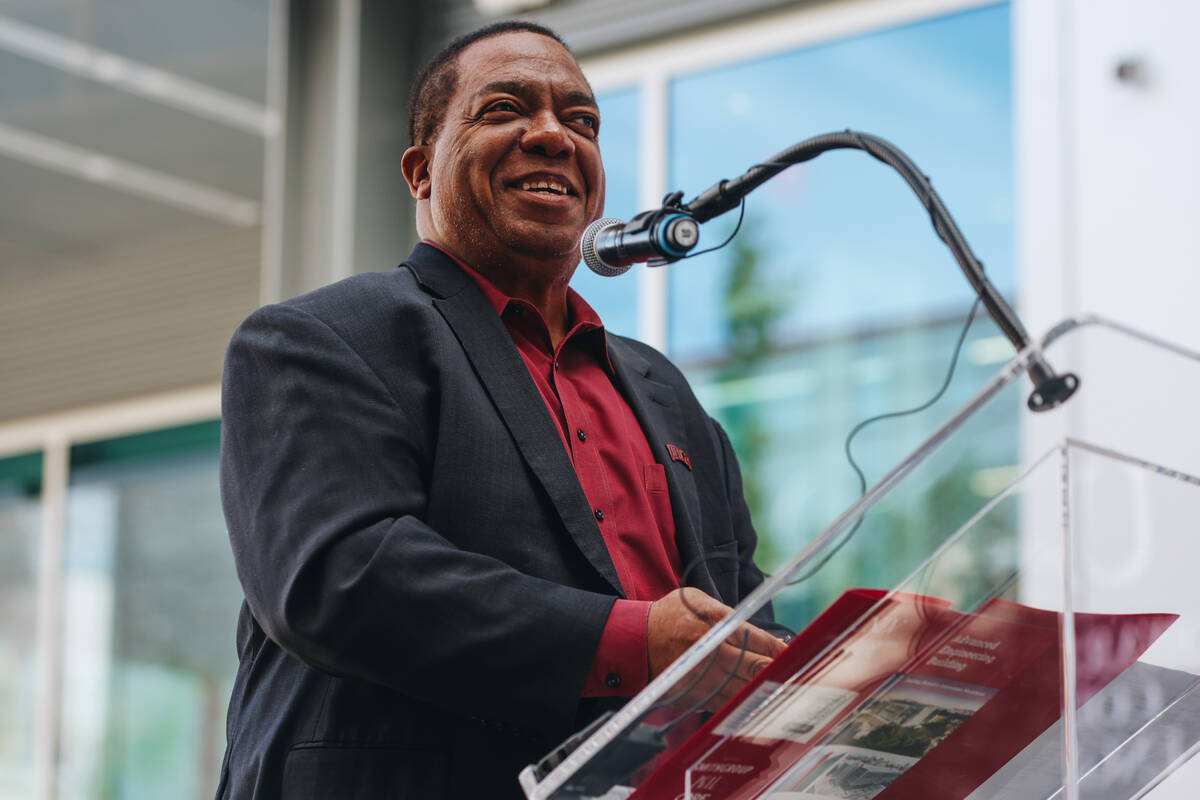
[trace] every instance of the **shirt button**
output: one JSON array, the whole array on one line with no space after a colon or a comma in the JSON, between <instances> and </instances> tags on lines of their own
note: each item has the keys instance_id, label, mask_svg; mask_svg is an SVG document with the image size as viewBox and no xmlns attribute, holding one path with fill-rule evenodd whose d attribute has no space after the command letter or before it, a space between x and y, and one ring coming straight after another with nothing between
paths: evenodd
<instances>
[{"instance_id":1,"label":"shirt button","mask_svg":"<svg viewBox=\"0 0 1200 800\"><path fill-rule=\"evenodd\" d=\"M609 673L605 678L605 683L608 688L613 689L620 687L622 680L620 675L615 673Z\"/></svg>"},{"instance_id":2,"label":"shirt button","mask_svg":"<svg viewBox=\"0 0 1200 800\"><path fill-rule=\"evenodd\" d=\"M598 508L594 510L595 518L599 521L604 521L604 512Z\"/></svg>"},{"instance_id":3,"label":"shirt button","mask_svg":"<svg viewBox=\"0 0 1200 800\"><path fill-rule=\"evenodd\" d=\"M577 430L577 438L582 442L587 440L587 436L584 430L581 428Z\"/></svg>"}]
</instances>

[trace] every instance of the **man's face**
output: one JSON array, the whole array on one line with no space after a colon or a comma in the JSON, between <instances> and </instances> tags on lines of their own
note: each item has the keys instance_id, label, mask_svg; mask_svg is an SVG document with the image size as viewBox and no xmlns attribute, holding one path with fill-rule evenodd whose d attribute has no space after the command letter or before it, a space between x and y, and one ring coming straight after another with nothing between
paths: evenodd
<instances>
[{"instance_id":1,"label":"man's face","mask_svg":"<svg viewBox=\"0 0 1200 800\"><path fill-rule=\"evenodd\" d=\"M458 86L448 105L435 143L422 149L427 171L418 170L408 177L418 199L429 199L423 234L473 265L543 264L546 270L572 268L578 261L577 245L584 228L601 214L604 198L604 173L597 140L599 115L589 86L569 53L553 39L530 32L513 32L490 37L472 44L458 55Z\"/></svg>"}]
</instances>

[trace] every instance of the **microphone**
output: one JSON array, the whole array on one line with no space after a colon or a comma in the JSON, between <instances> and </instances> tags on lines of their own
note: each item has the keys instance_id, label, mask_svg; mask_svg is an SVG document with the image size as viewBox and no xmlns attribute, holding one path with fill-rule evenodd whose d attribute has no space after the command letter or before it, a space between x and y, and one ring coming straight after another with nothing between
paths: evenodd
<instances>
[{"instance_id":1,"label":"microphone","mask_svg":"<svg viewBox=\"0 0 1200 800\"><path fill-rule=\"evenodd\" d=\"M595 273L608 277L619 275L627 271L635 263L650 261L666 263L683 258L699 241L699 226L691 216L672 209L661 208L639 214L626 224L615 218L601 218L588 226L581 237L580 248L584 262Z\"/></svg>"}]
</instances>

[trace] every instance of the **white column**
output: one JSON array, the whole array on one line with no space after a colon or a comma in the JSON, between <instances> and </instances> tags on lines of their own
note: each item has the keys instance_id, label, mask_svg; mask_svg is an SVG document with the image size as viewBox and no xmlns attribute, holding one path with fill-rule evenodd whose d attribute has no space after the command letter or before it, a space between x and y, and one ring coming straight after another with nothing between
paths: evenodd
<instances>
[{"instance_id":1,"label":"white column","mask_svg":"<svg viewBox=\"0 0 1200 800\"><path fill-rule=\"evenodd\" d=\"M641 149L644 161L639 188L639 209L649 209L659 205L666 191L668 176L668 78L665 72L656 70L648 74L640 84L641 107L639 112ZM637 265L638 338L664 353L668 346L668 269Z\"/></svg>"},{"instance_id":2,"label":"white column","mask_svg":"<svg viewBox=\"0 0 1200 800\"><path fill-rule=\"evenodd\" d=\"M61 670L63 560L65 534L69 449L68 439L61 435L49 435L43 449L42 494L42 519L39 558L36 632L37 650L37 676L33 743L35 800L54 800L57 796L57 757L59 741Z\"/></svg>"}]
</instances>

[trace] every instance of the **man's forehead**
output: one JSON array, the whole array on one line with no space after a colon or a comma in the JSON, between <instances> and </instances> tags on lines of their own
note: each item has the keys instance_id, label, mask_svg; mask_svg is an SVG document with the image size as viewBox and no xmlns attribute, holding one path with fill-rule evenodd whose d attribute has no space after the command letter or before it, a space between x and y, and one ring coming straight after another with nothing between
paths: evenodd
<instances>
[{"instance_id":1,"label":"man's forehead","mask_svg":"<svg viewBox=\"0 0 1200 800\"><path fill-rule=\"evenodd\" d=\"M554 82L556 91L570 104L596 105L595 98L586 79L569 51L554 39L532 32L514 30L474 42L459 54L459 89L470 89L469 94L474 97L492 93L508 93L521 96L549 80Z\"/></svg>"}]
</instances>

